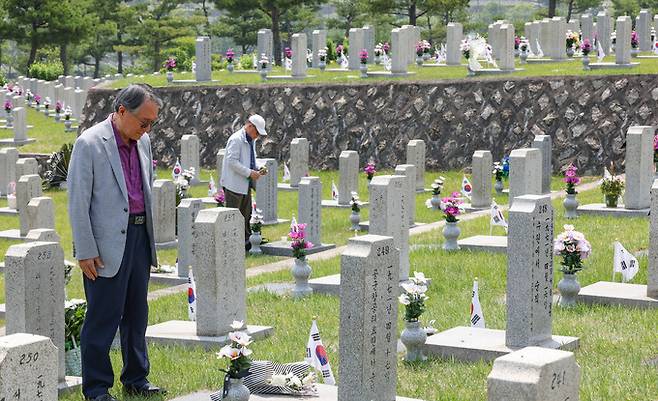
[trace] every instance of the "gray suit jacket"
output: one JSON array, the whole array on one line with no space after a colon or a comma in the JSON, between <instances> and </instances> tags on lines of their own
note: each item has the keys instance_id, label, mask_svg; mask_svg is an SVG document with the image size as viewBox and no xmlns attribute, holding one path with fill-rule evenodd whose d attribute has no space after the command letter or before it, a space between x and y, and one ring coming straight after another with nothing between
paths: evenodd
<instances>
[{"instance_id":1,"label":"gray suit jacket","mask_svg":"<svg viewBox=\"0 0 658 401\"><path fill-rule=\"evenodd\" d=\"M109 117L83 132L77 139L74 145L67 178L68 194L68 211L73 234L74 257L79 260L100 256L105 267L97 270L100 277L112 277L116 275L120 267L124 255L129 214L128 195L117 144ZM143 135L137 143L142 175L144 197L147 220L146 227L149 235L151 259L153 265L157 265L152 220L151 195L153 179L153 171L150 139L148 135Z\"/></svg>"}]
</instances>

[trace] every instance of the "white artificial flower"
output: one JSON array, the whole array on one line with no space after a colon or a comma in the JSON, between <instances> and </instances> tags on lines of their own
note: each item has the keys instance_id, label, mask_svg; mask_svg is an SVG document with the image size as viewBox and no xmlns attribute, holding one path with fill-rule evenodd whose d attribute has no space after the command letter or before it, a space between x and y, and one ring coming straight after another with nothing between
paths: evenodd
<instances>
[{"instance_id":1,"label":"white artificial flower","mask_svg":"<svg viewBox=\"0 0 658 401\"><path fill-rule=\"evenodd\" d=\"M408 296L405 294L403 294L399 296L399 302L404 305L408 305L410 304L410 300Z\"/></svg>"},{"instance_id":2,"label":"white artificial flower","mask_svg":"<svg viewBox=\"0 0 658 401\"><path fill-rule=\"evenodd\" d=\"M230 332L229 335L229 339L234 342L244 347L245 346L249 345L252 341L250 336L245 333L241 332Z\"/></svg>"},{"instance_id":3,"label":"white artificial flower","mask_svg":"<svg viewBox=\"0 0 658 401\"><path fill-rule=\"evenodd\" d=\"M241 352L240 349L234 348L230 345L227 345L222 348L218 354L218 358L228 358L232 360L239 358L241 356Z\"/></svg>"},{"instance_id":4,"label":"white artificial flower","mask_svg":"<svg viewBox=\"0 0 658 401\"><path fill-rule=\"evenodd\" d=\"M243 328L244 326L244 321L233 321L231 325L231 328L235 330L238 330Z\"/></svg>"},{"instance_id":5,"label":"white artificial flower","mask_svg":"<svg viewBox=\"0 0 658 401\"><path fill-rule=\"evenodd\" d=\"M286 384L286 379L285 375L273 375L271 379L269 380L269 384L273 385L274 386L285 386Z\"/></svg>"},{"instance_id":6,"label":"white artificial flower","mask_svg":"<svg viewBox=\"0 0 658 401\"><path fill-rule=\"evenodd\" d=\"M302 381L296 376L294 376L290 378L290 386L296 389L300 389L302 386Z\"/></svg>"},{"instance_id":7,"label":"white artificial flower","mask_svg":"<svg viewBox=\"0 0 658 401\"><path fill-rule=\"evenodd\" d=\"M250 356L253 352L253 351L245 347L242 347L240 350L241 355L246 356Z\"/></svg>"},{"instance_id":8,"label":"white artificial flower","mask_svg":"<svg viewBox=\"0 0 658 401\"><path fill-rule=\"evenodd\" d=\"M565 224L564 227L565 231L574 231L574 227L573 225Z\"/></svg>"},{"instance_id":9,"label":"white artificial flower","mask_svg":"<svg viewBox=\"0 0 658 401\"><path fill-rule=\"evenodd\" d=\"M314 384L316 381L316 376L314 372L311 372L305 376L302 380L302 384L305 386L307 386L310 384Z\"/></svg>"},{"instance_id":10,"label":"white artificial flower","mask_svg":"<svg viewBox=\"0 0 658 401\"><path fill-rule=\"evenodd\" d=\"M421 284L425 285L428 283L428 279L425 276L423 272L418 272L414 271L414 280L416 283L417 284Z\"/></svg>"}]
</instances>

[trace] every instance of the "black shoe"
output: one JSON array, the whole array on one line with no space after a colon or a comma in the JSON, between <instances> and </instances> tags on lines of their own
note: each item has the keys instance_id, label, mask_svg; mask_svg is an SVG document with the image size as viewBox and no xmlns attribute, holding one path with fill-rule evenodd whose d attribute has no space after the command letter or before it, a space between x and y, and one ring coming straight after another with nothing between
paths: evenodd
<instances>
[{"instance_id":1,"label":"black shoe","mask_svg":"<svg viewBox=\"0 0 658 401\"><path fill-rule=\"evenodd\" d=\"M131 386L131 385L123 387L124 391L129 395L138 395L143 397L147 397L157 395L162 395L166 394L166 390L147 382L146 384L140 387Z\"/></svg>"},{"instance_id":2,"label":"black shoe","mask_svg":"<svg viewBox=\"0 0 658 401\"><path fill-rule=\"evenodd\" d=\"M85 398L85 400L96 401L119 401L119 400L108 394L104 394L93 398Z\"/></svg>"}]
</instances>

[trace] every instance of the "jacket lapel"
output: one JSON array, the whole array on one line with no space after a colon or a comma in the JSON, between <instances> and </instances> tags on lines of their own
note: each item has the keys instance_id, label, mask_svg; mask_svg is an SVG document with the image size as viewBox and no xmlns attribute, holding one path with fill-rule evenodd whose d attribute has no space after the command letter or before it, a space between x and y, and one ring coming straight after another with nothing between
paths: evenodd
<instances>
[{"instance_id":1,"label":"jacket lapel","mask_svg":"<svg viewBox=\"0 0 658 401\"><path fill-rule=\"evenodd\" d=\"M137 142L138 148L138 153L140 161L141 172L142 178L142 185L143 191L145 198L145 202L150 205L150 195L152 183L151 179L150 170L152 162L149 160L148 153L145 142L141 139Z\"/></svg>"},{"instance_id":2,"label":"jacket lapel","mask_svg":"<svg viewBox=\"0 0 658 401\"><path fill-rule=\"evenodd\" d=\"M106 125L103 137L104 148L107 154L113 172L121 190L126 200L128 199L128 194L120 158L116 141L109 117L105 122Z\"/></svg>"}]
</instances>

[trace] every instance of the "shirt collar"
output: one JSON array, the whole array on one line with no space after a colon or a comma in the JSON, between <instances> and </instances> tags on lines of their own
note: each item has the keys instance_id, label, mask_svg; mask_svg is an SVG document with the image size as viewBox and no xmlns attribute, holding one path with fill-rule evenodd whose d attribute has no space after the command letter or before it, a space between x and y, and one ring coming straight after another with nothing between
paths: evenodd
<instances>
[{"instance_id":1,"label":"shirt collar","mask_svg":"<svg viewBox=\"0 0 658 401\"><path fill-rule=\"evenodd\" d=\"M118 147L122 147L131 149L135 146L136 142L135 140L131 139L129 139L129 143L127 144L124 142L119 133L114 123L113 119L114 113L112 113L109 118Z\"/></svg>"}]
</instances>

